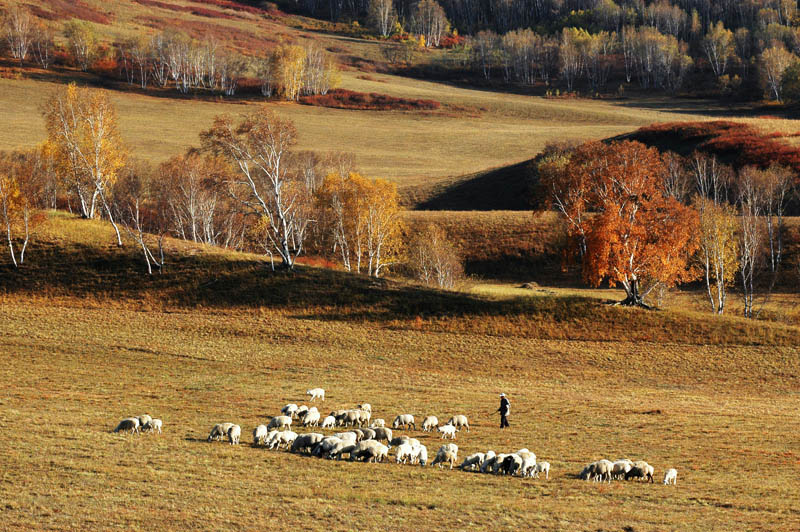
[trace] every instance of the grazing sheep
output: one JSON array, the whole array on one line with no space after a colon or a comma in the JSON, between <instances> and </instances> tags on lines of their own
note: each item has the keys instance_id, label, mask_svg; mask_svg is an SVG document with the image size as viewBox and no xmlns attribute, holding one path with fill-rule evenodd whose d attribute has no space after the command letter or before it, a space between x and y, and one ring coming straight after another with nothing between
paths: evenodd
<instances>
[{"instance_id":1,"label":"grazing sheep","mask_svg":"<svg viewBox=\"0 0 800 532\"><path fill-rule=\"evenodd\" d=\"M356 441L362 441L364 438L364 434L362 430L357 428L354 428L350 431L356 434Z\"/></svg>"},{"instance_id":2,"label":"grazing sheep","mask_svg":"<svg viewBox=\"0 0 800 532\"><path fill-rule=\"evenodd\" d=\"M455 439L457 428L450 424L446 425L441 426L437 429L442 435L443 439L448 436L452 439Z\"/></svg>"},{"instance_id":3,"label":"grazing sheep","mask_svg":"<svg viewBox=\"0 0 800 532\"><path fill-rule=\"evenodd\" d=\"M470 469L468 470L480 469L480 467L483 463L486 454L478 452L468 456L462 463L459 467L463 470Z\"/></svg>"},{"instance_id":4,"label":"grazing sheep","mask_svg":"<svg viewBox=\"0 0 800 532\"><path fill-rule=\"evenodd\" d=\"M493 467L497 460L497 456L495 452L490 450L485 453L483 462L479 469L481 473L486 473L489 469Z\"/></svg>"},{"instance_id":5,"label":"grazing sheep","mask_svg":"<svg viewBox=\"0 0 800 532\"><path fill-rule=\"evenodd\" d=\"M377 428L372 429L376 432L374 440L390 442L392 438L392 430L388 428L377 427Z\"/></svg>"},{"instance_id":6,"label":"grazing sheep","mask_svg":"<svg viewBox=\"0 0 800 532\"><path fill-rule=\"evenodd\" d=\"M625 475L625 480L628 480L632 478L643 479L650 482L654 482L654 468L644 461L638 461L633 463L632 467Z\"/></svg>"},{"instance_id":7,"label":"grazing sheep","mask_svg":"<svg viewBox=\"0 0 800 532\"><path fill-rule=\"evenodd\" d=\"M385 426L385 420L381 418L376 418L378 419L373 420L371 424L370 423L370 428L384 428Z\"/></svg>"},{"instance_id":8,"label":"grazing sheep","mask_svg":"<svg viewBox=\"0 0 800 532\"><path fill-rule=\"evenodd\" d=\"M329 453L328 458L331 459L341 460L342 455L348 454L352 459L352 452L356 449L356 444L347 441L343 441L340 445L332 449Z\"/></svg>"},{"instance_id":9,"label":"grazing sheep","mask_svg":"<svg viewBox=\"0 0 800 532\"><path fill-rule=\"evenodd\" d=\"M357 408L361 410L366 411L371 413L372 411L371 404L367 403L365 403L357 405Z\"/></svg>"},{"instance_id":10,"label":"grazing sheep","mask_svg":"<svg viewBox=\"0 0 800 532\"><path fill-rule=\"evenodd\" d=\"M140 422L138 418L132 417L130 418L126 418L120 421L116 428L112 432L129 431L132 433L138 433L140 430Z\"/></svg>"},{"instance_id":11,"label":"grazing sheep","mask_svg":"<svg viewBox=\"0 0 800 532\"><path fill-rule=\"evenodd\" d=\"M408 443L410 439L408 436L402 435L397 437L396 437L389 441L388 443L388 447L390 448L394 446L398 446L404 443Z\"/></svg>"},{"instance_id":12,"label":"grazing sheep","mask_svg":"<svg viewBox=\"0 0 800 532\"><path fill-rule=\"evenodd\" d=\"M595 462L594 475L594 481L601 481L605 480L610 483L612 475L613 467L613 463L608 460L603 459Z\"/></svg>"},{"instance_id":13,"label":"grazing sheep","mask_svg":"<svg viewBox=\"0 0 800 532\"><path fill-rule=\"evenodd\" d=\"M234 424L232 423L222 423L214 426L211 431L208 437L208 441L214 440L218 441L227 435L228 431Z\"/></svg>"},{"instance_id":14,"label":"grazing sheep","mask_svg":"<svg viewBox=\"0 0 800 532\"><path fill-rule=\"evenodd\" d=\"M533 478L539 478L539 474L544 471L546 475L546 479L550 480L549 479L550 464L547 462L537 462L533 468L529 471L528 475Z\"/></svg>"},{"instance_id":15,"label":"grazing sheep","mask_svg":"<svg viewBox=\"0 0 800 532\"><path fill-rule=\"evenodd\" d=\"M422 432L430 432L434 430L438 425L438 418L435 416L426 416L423 421L422 426Z\"/></svg>"},{"instance_id":16,"label":"grazing sheep","mask_svg":"<svg viewBox=\"0 0 800 532\"><path fill-rule=\"evenodd\" d=\"M495 460L491 467L493 474L497 474L501 471L502 465L508 455L507 453L501 453L495 456Z\"/></svg>"},{"instance_id":17,"label":"grazing sheep","mask_svg":"<svg viewBox=\"0 0 800 532\"><path fill-rule=\"evenodd\" d=\"M399 445L396 450L396 454L395 459L396 463L406 463L413 460L414 448L410 442L406 441Z\"/></svg>"},{"instance_id":18,"label":"grazing sheep","mask_svg":"<svg viewBox=\"0 0 800 532\"><path fill-rule=\"evenodd\" d=\"M463 415L455 415L446 423L454 426L459 430L462 428L466 428L469 433L470 429L468 422L467 417Z\"/></svg>"},{"instance_id":19,"label":"grazing sheep","mask_svg":"<svg viewBox=\"0 0 800 532\"><path fill-rule=\"evenodd\" d=\"M441 446L430 466L439 465L440 470L445 463L449 463L451 471L457 459L458 448L457 445L451 443Z\"/></svg>"},{"instance_id":20,"label":"grazing sheep","mask_svg":"<svg viewBox=\"0 0 800 532\"><path fill-rule=\"evenodd\" d=\"M309 411L304 417L301 424L305 427L312 426L319 426L320 414L318 411Z\"/></svg>"},{"instance_id":21,"label":"grazing sheep","mask_svg":"<svg viewBox=\"0 0 800 532\"><path fill-rule=\"evenodd\" d=\"M613 462L612 466L612 478L618 479L622 479L627 472L633 467L633 462L627 459L621 459Z\"/></svg>"},{"instance_id":22,"label":"grazing sheep","mask_svg":"<svg viewBox=\"0 0 800 532\"><path fill-rule=\"evenodd\" d=\"M321 388L314 388L306 391L306 395L310 395L310 401L315 401L313 400L320 398L324 403L325 397L325 390Z\"/></svg>"},{"instance_id":23,"label":"grazing sheep","mask_svg":"<svg viewBox=\"0 0 800 532\"><path fill-rule=\"evenodd\" d=\"M305 405L301 405L295 411L292 417L295 419L302 420L309 410L309 407Z\"/></svg>"},{"instance_id":24,"label":"grazing sheep","mask_svg":"<svg viewBox=\"0 0 800 532\"><path fill-rule=\"evenodd\" d=\"M370 407L367 409L361 407L363 406L359 404L357 409L360 413L361 421L363 425L368 425L370 422L372 413L371 410L371 405L365 404L364 406Z\"/></svg>"},{"instance_id":25,"label":"grazing sheep","mask_svg":"<svg viewBox=\"0 0 800 532\"><path fill-rule=\"evenodd\" d=\"M253 431L253 446L263 445L265 442L269 432L266 426L262 424L256 427Z\"/></svg>"},{"instance_id":26,"label":"grazing sheep","mask_svg":"<svg viewBox=\"0 0 800 532\"><path fill-rule=\"evenodd\" d=\"M292 418L288 416L283 415L279 416L276 416L272 418L267 426L268 430L276 429L281 430L286 430L290 428L292 423Z\"/></svg>"},{"instance_id":27,"label":"grazing sheep","mask_svg":"<svg viewBox=\"0 0 800 532\"><path fill-rule=\"evenodd\" d=\"M362 440L370 440L375 439L376 432L372 429L368 428L362 428L361 427L360 432L362 432L363 436Z\"/></svg>"},{"instance_id":28,"label":"grazing sheep","mask_svg":"<svg viewBox=\"0 0 800 532\"><path fill-rule=\"evenodd\" d=\"M358 443L350 454L350 461L361 459L365 462L370 461L379 462L388 455L388 447L374 440L366 440Z\"/></svg>"},{"instance_id":29,"label":"grazing sheep","mask_svg":"<svg viewBox=\"0 0 800 532\"><path fill-rule=\"evenodd\" d=\"M140 429L143 430L148 426L152 420L152 418L149 414L145 414L138 417Z\"/></svg>"},{"instance_id":30,"label":"grazing sheep","mask_svg":"<svg viewBox=\"0 0 800 532\"><path fill-rule=\"evenodd\" d=\"M316 456L327 457L331 450L332 450L344 442L341 439L330 436L324 438L318 443L314 446L311 452L312 456Z\"/></svg>"},{"instance_id":31,"label":"grazing sheep","mask_svg":"<svg viewBox=\"0 0 800 532\"><path fill-rule=\"evenodd\" d=\"M298 435L291 446L291 452L299 452L303 451L308 452L318 443L324 438L324 434L314 433L308 433L306 434Z\"/></svg>"},{"instance_id":32,"label":"grazing sheep","mask_svg":"<svg viewBox=\"0 0 800 532\"><path fill-rule=\"evenodd\" d=\"M364 420L366 419L362 416L363 412L359 410L349 410L345 412L342 423L346 426L362 426Z\"/></svg>"},{"instance_id":33,"label":"grazing sheep","mask_svg":"<svg viewBox=\"0 0 800 532\"><path fill-rule=\"evenodd\" d=\"M421 445L414 450L414 454L412 457L412 462L419 463L423 468L426 464L428 459L427 449L425 445Z\"/></svg>"},{"instance_id":34,"label":"grazing sheep","mask_svg":"<svg viewBox=\"0 0 800 532\"><path fill-rule=\"evenodd\" d=\"M287 450L288 450L298 437L298 434L290 430L284 431L277 431L276 436L273 443L275 447L280 448L283 444Z\"/></svg>"},{"instance_id":35,"label":"grazing sheep","mask_svg":"<svg viewBox=\"0 0 800 532\"><path fill-rule=\"evenodd\" d=\"M523 458L517 454L510 454L506 455L501 464L500 469L501 473L507 475L513 475L521 469L523 462Z\"/></svg>"},{"instance_id":36,"label":"grazing sheep","mask_svg":"<svg viewBox=\"0 0 800 532\"><path fill-rule=\"evenodd\" d=\"M293 403L292 403L285 405L281 410L281 414L284 415L294 418L296 413L298 409L298 405Z\"/></svg>"},{"instance_id":37,"label":"grazing sheep","mask_svg":"<svg viewBox=\"0 0 800 532\"><path fill-rule=\"evenodd\" d=\"M529 475L530 471L535 467L536 463L536 458L535 454L531 452L527 449L520 449L516 454L522 458L522 462L519 468L519 472L520 476L525 476Z\"/></svg>"},{"instance_id":38,"label":"grazing sheep","mask_svg":"<svg viewBox=\"0 0 800 532\"><path fill-rule=\"evenodd\" d=\"M395 429L401 428L408 429L408 427L412 427L416 430L415 420L413 415L407 414L401 414L396 417L391 427Z\"/></svg>"},{"instance_id":39,"label":"grazing sheep","mask_svg":"<svg viewBox=\"0 0 800 532\"><path fill-rule=\"evenodd\" d=\"M669 484L675 485L677 482L677 470L673 468L669 468L665 473L663 484L666 485L671 485Z\"/></svg>"},{"instance_id":40,"label":"grazing sheep","mask_svg":"<svg viewBox=\"0 0 800 532\"><path fill-rule=\"evenodd\" d=\"M349 441L354 444L358 442L358 438L356 432L343 432L339 433L335 433L333 436L338 438L343 441Z\"/></svg>"},{"instance_id":41,"label":"grazing sheep","mask_svg":"<svg viewBox=\"0 0 800 532\"><path fill-rule=\"evenodd\" d=\"M336 424L336 420L335 417L329 415L324 418L321 424L321 428L334 428Z\"/></svg>"},{"instance_id":42,"label":"grazing sheep","mask_svg":"<svg viewBox=\"0 0 800 532\"><path fill-rule=\"evenodd\" d=\"M276 430L273 430L268 432L267 436L263 440L263 445L268 448L271 449L275 448L279 442L279 435L283 433Z\"/></svg>"},{"instance_id":43,"label":"grazing sheep","mask_svg":"<svg viewBox=\"0 0 800 532\"><path fill-rule=\"evenodd\" d=\"M156 432L161 433L163 424L161 420L153 418L148 421L146 425L141 426L141 431Z\"/></svg>"},{"instance_id":44,"label":"grazing sheep","mask_svg":"<svg viewBox=\"0 0 800 532\"><path fill-rule=\"evenodd\" d=\"M228 429L227 434L229 441L230 445L238 445L240 440L241 432L241 427L238 425L233 425Z\"/></svg>"}]
</instances>

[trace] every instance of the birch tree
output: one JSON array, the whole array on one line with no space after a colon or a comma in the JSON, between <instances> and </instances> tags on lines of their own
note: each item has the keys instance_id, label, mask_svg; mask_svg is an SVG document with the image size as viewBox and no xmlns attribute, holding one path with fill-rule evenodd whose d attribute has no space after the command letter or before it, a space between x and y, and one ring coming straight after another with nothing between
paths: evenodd
<instances>
[{"instance_id":1,"label":"birch tree","mask_svg":"<svg viewBox=\"0 0 800 532\"><path fill-rule=\"evenodd\" d=\"M20 264L24 263L25 253L29 240L30 233L31 201L25 190L26 185L24 173L19 154L8 154L0 153L0 221L13 267L18 268ZM21 224L24 237L22 243L15 248L15 234Z\"/></svg>"},{"instance_id":2,"label":"birch tree","mask_svg":"<svg viewBox=\"0 0 800 532\"><path fill-rule=\"evenodd\" d=\"M247 214L254 214L261 220L269 252L275 252L280 258L284 267L293 268L297 257L302 253L306 228L311 221L304 217L304 203L310 201L304 189L293 182L287 162L289 151L296 142L296 129L291 121L281 118L268 108L264 107L245 116L236 124L230 116L218 116L210 129L201 134L204 147L212 152L228 159L235 169L232 177L225 179L224 183L232 197L238 201Z\"/></svg>"},{"instance_id":3,"label":"birch tree","mask_svg":"<svg viewBox=\"0 0 800 532\"><path fill-rule=\"evenodd\" d=\"M27 9L18 6L12 8L5 14L0 22L0 27L8 44L12 57L21 63L26 60L33 41L33 36L34 24L30 13Z\"/></svg>"},{"instance_id":4,"label":"birch tree","mask_svg":"<svg viewBox=\"0 0 800 532\"><path fill-rule=\"evenodd\" d=\"M376 30L382 37L386 38L390 36L397 20L397 15L394 6L393 0L370 0L369 5L369 19L371 23Z\"/></svg>"},{"instance_id":5,"label":"birch tree","mask_svg":"<svg viewBox=\"0 0 800 532\"><path fill-rule=\"evenodd\" d=\"M122 245L121 236L110 207L108 192L116 179L118 172L125 162L126 154L117 126L118 121L116 111L106 93L98 90L79 88L73 83L54 92L43 108L43 112L48 138L58 169L65 178L69 188L78 199L82 216L86 218L95 218L103 208L116 231L118 245Z\"/></svg>"}]
</instances>

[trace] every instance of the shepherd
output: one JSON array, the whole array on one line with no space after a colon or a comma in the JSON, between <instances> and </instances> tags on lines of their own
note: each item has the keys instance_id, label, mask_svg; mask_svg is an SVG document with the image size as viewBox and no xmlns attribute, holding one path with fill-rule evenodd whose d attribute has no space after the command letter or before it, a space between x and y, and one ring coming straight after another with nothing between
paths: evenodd
<instances>
[{"instance_id":1,"label":"shepherd","mask_svg":"<svg viewBox=\"0 0 800 532\"><path fill-rule=\"evenodd\" d=\"M500 393L500 406L496 412L500 412L500 428L502 429L509 426L508 422L507 417L510 411L510 402L504 393Z\"/></svg>"}]
</instances>

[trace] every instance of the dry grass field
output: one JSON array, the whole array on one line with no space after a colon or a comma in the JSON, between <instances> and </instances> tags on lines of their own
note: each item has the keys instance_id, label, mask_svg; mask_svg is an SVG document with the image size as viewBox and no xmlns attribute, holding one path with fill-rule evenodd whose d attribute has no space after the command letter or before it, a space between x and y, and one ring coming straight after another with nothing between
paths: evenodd
<instances>
[{"instance_id":1,"label":"dry grass field","mask_svg":"<svg viewBox=\"0 0 800 532\"><path fill-rule=\"evenodd\" d=\"M305 267L293 275L269 273L259 259L170 242L170 270L162 276L144 277L134 249L113 249L109 227L58 214L41 227L25 270L16 274L0 263L0 377L4 381L0 412L2 482L3 528L13 530L111 529L167 529L448 530L796 530L800 525L797 477L800 472L798 327L669 310L658 313L607 307L584 297L495 294L491 297L435 292ZM512 451L526 446L552 465L551 480L519 479L404 465L337 462L249 447L250 430L289 402L304 403L303 391L317 385L328 391L322 412L369 401L375 416L390 420L399 413L470 416L472 431L458 433L459 456L481 450ZM668 466L679 469L678 486L616 481L609 485L583 482L574 477L587 461L642 457L655 466L657 481ZM164 420L164 434L132 436L110 433L119 418L147 412ZM230 420L243 426L242 446L204 441L213 423ZM501 433L492 414L501 390L512 399L511 429ZM411 430L433 453L442 440ZM494 323L495 332L483 330L482 323Z\"/></svg>"}]
</instances>

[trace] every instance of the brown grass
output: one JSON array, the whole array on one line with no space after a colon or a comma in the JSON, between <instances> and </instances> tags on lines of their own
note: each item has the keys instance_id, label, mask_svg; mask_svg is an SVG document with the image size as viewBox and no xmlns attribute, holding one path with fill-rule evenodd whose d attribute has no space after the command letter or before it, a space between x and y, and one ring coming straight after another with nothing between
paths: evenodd
<instances>
[{"instance_id":1,"label":"brown grass","mask_svg":"<svg viewBox=\"0 0 800 532\"><path fill-rule=\"evenodd\" d=\"M705 338L634 342L624 333L609 341L551 340L483 331L402 327L366 316L356 319L316 316L301 305L274 305L274 278L262 270L252 271L253 287L265 286L254 298L230 305L156 305L158 292L170 297L158 281L129 270L106 269L109 259L124 260L128 252L99 247L111 237L107 227L58 215L43 229L32 251L29 276L56 268L42 264L43 243L60 246L61 270L73 272L74 285L139 284L144 299L124 290L105 299L90 295L40 296L2 274L0 281L15 288L0 299L0 373L6 393L1 396L0 425L8 445L0 446L0 460L7 482L0 483L4 530L258 528L321 530L515 530L535 528L551 530L796 530L800 525L800 496L795 488L800 458L797 444L800 373L797 346L707 346ZM370 401L375 416L390 420L398 413L470 416L472 431L458 434L459 456L484 450L509 451L527 447L552 464L551 480L527 480L391 464L359 464L313 459L286 453L204 441L212 424L228 420L241 424L245 443L252 428L288 402L304 403L304 390L321 385L328 391L323 411ZM584 463L602 458L646 458L660 475L669 466L680 470L677 487L625 482L597 485L574 478ZM171 242L175 276L222 279L206 290L226 299L225 273L254 259ZM164 435L129 436L109 432L120 418L147 412L164 420ZM500 432L492 415L499 391L509 393L513 405L510 429ZM358 286L363 298L387 292L340 279L339 292ZM636 329L641 310L617 313L621 327ZM314 279L313 270L301 270L289 293L302 294L302 284ZM412 431L433 452L442 442L436 436ZM674 335L669 322L681 314L649 313L664 320L664 334ZM702 322L701 317L684 315L681 326ZM599 333L610 324L595 317L593 326ZM344 298L338 307L345 315L353 304ZM327 290L318 278L313 291ZM88 260L78 261L74 252L82 251ZM522 331L534 322L519 322Z\"/></svg>"}]
</instances>

